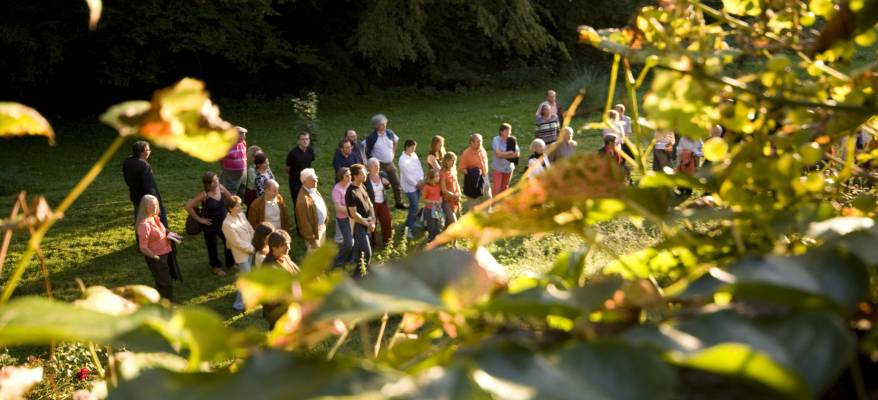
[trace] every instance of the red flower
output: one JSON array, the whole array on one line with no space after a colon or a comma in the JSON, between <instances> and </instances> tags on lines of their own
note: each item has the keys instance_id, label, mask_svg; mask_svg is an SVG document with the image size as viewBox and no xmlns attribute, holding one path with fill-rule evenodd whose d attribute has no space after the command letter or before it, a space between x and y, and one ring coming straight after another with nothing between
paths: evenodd
<instances>
[{"instance_id":1,"label":"red flower","mask_svg":"<svg viewBox=\"0 0 878 400\"><path fill-rule=\"evenodd\" d=\"M88 377L89 372L88 368L82 367L84 368L81 368L77 375L77 379L81 381L86 380Z\"/></svg>"}]
</instances>

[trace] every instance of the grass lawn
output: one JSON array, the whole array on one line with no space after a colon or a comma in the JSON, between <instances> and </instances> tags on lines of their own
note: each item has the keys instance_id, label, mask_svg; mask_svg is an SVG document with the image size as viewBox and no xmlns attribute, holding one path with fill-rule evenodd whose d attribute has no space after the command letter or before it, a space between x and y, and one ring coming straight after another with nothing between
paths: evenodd
<instances>
[{"instance_id":1,"label":"grass lawn","mask_svg":"<svg viewBox=\"0 0 878 400\"><path fill-rule=\"evenodd\" d=\"M447 149L459 153L466 147L469 133L481 132L489 145L501 122L510 122L522 145L522 159L526 160L528 143L532 137L534 110L544 97L545 89L485 90L465 94L449 93L416 96L390 93L374 96L321 98L319 105L320 130L312 138L317 156L316 167L320 179L319 189L328 200L333 183L331 161L337 142L346 128L352 127L358 131L362 140L369 131L370 116L380 112L390 117L389 126L403 139L415 138L422 161L431 137L437 134L445 136ZM55 296L67 300L79 297L79 290L75 279L80 278L87 285L116 286L135 283L152 285L153 281L142 257L134 246L132 209L121 173L121 162L130 152L130 141L112 160L96 180L49 233L43 243ZM56 147L48 147L44 140L36 138L4 140L0 153L0 213L7 216L18 191L24 189L31 195L44 195L51 205L56 205L84 174L117 133L100 124L96 117L79 120L52 120L58 136ZM248 145L259 145L265 150L281 185L281 193L290 201L284 163L286 153L295 145L296 121L289 98L270 102L240 101L219 101L225 119L248 128ZM178 255L184 278L183 282L175 284L175 297L180 304L199 304L216 310L235 326L266 326L257 311L235 316L232 310L234 276L218 277L210 272L203 238L199 236L185 238ZM200 190L200 176L207 171L219 172L218 164L200 162L181 153L154 147L150 160L167 209L172 229L182 233L186 214L183 208L185 202ZM578 241L568 237L549 236L512 239L495 243L490 249L514 274L543 267L560 251L578 246ZM35 261L28 270L15 295L43 294L45 290L38 265ZM24 248L26 235L17 232L5 264L2 279L7 278ZM598 149L598 132L583 132L577 137L581 151ZM405 211L394 211L394 225L397 229L396 240L400 240ZM568 90L559 86L561 101L570 102L576 85L568 85ZM300 260L304 252L303 244L296 238L292 252L294 259ZM384 260L396 254L392 249L377 257Z\"/></svg>"}]
</instances>

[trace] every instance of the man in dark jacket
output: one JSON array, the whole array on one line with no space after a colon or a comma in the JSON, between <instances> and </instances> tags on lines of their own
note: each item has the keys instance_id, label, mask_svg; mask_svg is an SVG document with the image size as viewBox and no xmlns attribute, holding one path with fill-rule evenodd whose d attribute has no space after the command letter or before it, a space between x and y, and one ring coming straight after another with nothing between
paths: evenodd
<instances>
[{"instance_id":1,"label":"man in dark jacket","mask_svg":"<svg viewBox=\"0 0 878 400\"><path fill-rule=\"evenodd\" d=\"M132 155L125 159L122 166L123 177L129 189L129 199L133 203L135 220L136 220L139 204L143 196L149 194L155 196L158 200L160 208L160 218L165 227L168 227L166 212L161 196L156 184L151 167L147 160L151 153L149 143L145 141L136 141L132 147Z\"/></svg>"}]
</instances>

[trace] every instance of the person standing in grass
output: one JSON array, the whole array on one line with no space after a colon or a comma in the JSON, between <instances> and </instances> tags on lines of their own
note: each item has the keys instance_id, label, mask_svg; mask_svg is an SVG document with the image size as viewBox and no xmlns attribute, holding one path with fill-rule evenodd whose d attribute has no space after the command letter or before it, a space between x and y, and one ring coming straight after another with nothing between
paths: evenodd
<instances>
[{"instance_id":1,"label":"person standing in grass","mask_svg":"<svg viewBox=\"0 0 878 400\"><path fill-rule=\"evenodd\" d=\"M219 161L222 168L221 175L221 182L224 187L234 194L240 196L244 196L246 188L247 154L246 135L247 131L244 127L236 127L239 135L238 140L232 147L224 158Z\"/></svg>"},{"instance_id":2,"label":"person standing in grass","mask_svg":"<svg viewBox=\"0 0 878 400\"><path fill-rule=\"evenodd\" d=\"M176 236L174 232L169 233L159 217L160 208L158 199L154 196L147 194L140 201L136 221L136 231L138 236L139 250L144 256L147 265L155 279L155 288L163 298L173 301L173 290L172 281L173 277L179 277L172 268L168 261L169 256L172 250L170 237Z\"/></svg>"},{"instance_id":3,"label":"person standing in grass","mask_svg":"<svg viewBox=\"0 0 878 400\"><path fill-rule=\"evenodd\" d=\"M401 190L400 183L398 178L399 174L393 163L397 148L398 136L391 130L387 128L388 118L382 114L378 114L372 117L372 125L375 131L366 139L366 156L369 158L376 158L380 163L380 170L385 173L393 191L396 208L402 210L406 209L401 200Z\"/></svg>"},{"instance_id":4,"label":"person standing in grass","mask_svg":"<svg viewBox=\"0 0 878 400\"><path fill-rule=\"evenodd\" d=\"M288 211L283 197L279 192L279 184L273 180L268 180L265 185L265 192L252 203L247 212L247 217L252 226L256 226L264 222L268 222L277 228L287 231L291 228Z\"/></svg>"},{"instance_id":5,"label":"person standing in grass","mask_svg":"<svg viewBox=\"0 0 878 400\"><path fill-rule=\"evenodd\" d=\"M225 258L225 268L231 268L234 263L232 254L227 247L227 241L222 231L222 225L227 215L224 199L233 196L221 183L214 172L207 172L202 177L203 190L188 201L185 207L186 212L201 224L210 265L214 274L221 276L227 275L217 254L218 239L222 239ZM195 208L199 206L201 207L200 215Z\"/></svg>"},{"instance_id":6,"label":"person standing in grass","mask_svg":"<svg viewBox=\"0 0 878 400\"><path fill-rule=\"evenodd\" d=\"M296 200L295 208L295 212L297 216L299 233L305 241L306 246L309 251L314 251L322 245L325 239L326 227L326 223L328 215L328 210L322 196L317 189L318 178L314 168L307 168L301 171L300 176L303 185Z\"/></svg>"},{"instance_id":7,"label":"person standing in grass","mask_svg":"<svg viewBox=\"0 0 878 400\"><path fill-rule=\"evenodd\" d=\"M424 176L424 172L416 152L417 142L412 139L407 139L404 144L404 150L400 157L398 162L400 173L400 179L402 190L406 195L409 202L409 206L405 224L407 228L406 235L409 240L414 238L414 230L420 198L420 190L423 184Z\"/></svg>"},{"instance_id":8,"label":"person standing in grass","mask_svg":"<svg viewBox=\"0 0 878 400\"><path fill-rule=\"evenodd\" d=\"M469 146L462 153L460 158L459 167L460 172L465 174L464 193L470 198L474 200L484 195L488 201L492 198L491 186L489 181L487 152L482 145L482 135L478 133L473 133L469 139Z\"/></svg>"},{"instance_id":9,"label":"person standing in grass","mask_svg":"<svg viewBox=\"0 0 878 400\"><path fill-rule=\"evenodd\" d=\"M442 169L441 165L443 157L446 153L445 146L444 147L445 139L441 136L436 134L431 140L430 148L426 160L429 167L434 170L439 171Z\"/></svg>"},{"instance_id":10,"label":"person standing in grass","mask_svg":"<svg viewBox=\"0 0 878 400\"><path fill-rule=\"evenodd\" d=\"M253 164L255 164L254 173L254 186L257 198L264 195L266 183L270 180L275 180L275 177L269 165L269 161L264 152L260 151L254 155Z\"/></svg>"},{"instance_id":11,"label":"person standing in grass","mask_svg":"<svg viewBox=\"0 0 878 400\"><path fill-rule=\"evenodd\" d=\"M252 241L253 241L254 230L243 214L241 205L242 201L239 196L232 196L226 199L225 204L228 214L223 222L222 231L226 239L226 246L232 253L236 266L240 273L248 273L251 269L251 259L255 251ZM237 292L233 306L234 311L238 312L242 312L244 308L241 292Z\"/></svg>"},{"instance_id":12,"label":"person standing in grass","mask_svg":"<svg viewBox=\"0 0 878 400\"><path fill-rule=\"evenodd\" d=\"M541 103L538 107L535 115L538 117L541 115L543 105L548 105L549 107L550 114L554 116L558 121L562 121L564 117L564 111L563 107L557 100L557 96L555 90L547 90L546 100Z\"/></svg>"},{"instance_id":13,"label":"person standing in grass","mask_svg":"<svg viewBox=\"0 0 878 400\"><path fill-rule=\"evenodd\" d=\"M351 143L352 147L352 153L357 161L356 163L365 164L367 159L365 153L365 141L358 141L358 136L357 132L353 129L348 129L345 133L345 138Z\"/></svg>"},{"instance_id":14,"label":"person standing in grass","mask_svg":"<svg viewBox=\"0 0 878 400\"><path fill-rule=\"evenodd\" d=\"M632 122L630 117L625 114L626 109L624 105L620 103L614 106L614 110L615 110L619 118L619 123L621 127L621 132L624 138L627 138L630 142L632 133ZM623 152L627 155L633 159L635 157L633 152L629 146L628 143L623 141L621 146Z\"/></svg>"},{"instance_id":15,"label":"person standing in grass","mask_svg":"<svg viewBox=\"0 0 878 400\"><path fill-rule=\"evenodd\" d=\"M557 140L560 128L560 121L556 115L552 114L550 105L546 103L543 103L539 114L536 118L536 126L535 137L543 140L547 146L553 143Z\"/></svg>"},{"instance_id":16,"label":"person standing in grass","mask_svg":"<svg viewBox=\"0 0 878 400\"><path fill-rule=\"evenodd\" d=\"M380 245L377 244L376 235L374 231L370 235L371 244L377 249L383 248L389 244L393 236L392 227L392 218L390 209L388 203L389 200L386 191L390 184L387 176L385 172L380 170L380 163L378 159L374 158L370 158L367 163L366 167L367 173L367 178L363 185L368 195L373 207L375 215L381 227L381 234L382 240Z\"/></svg>"},{"instance_id":17,"label":"person standing in grass","mask_svg":"<svg viewBox=\"0 0 878 400\"><path fill-rule=\"evenodd\" d=\"M350 169L346 167L342 167L337 174L337 182L332 191L331 197L335 208L336 218L336 235L339 239L335 241L339 244L339 250L334 263L334 267L341 267L350 262L351 262L351 252L353 245L353 233L350 219L347 212L347 208L345 202L345 194L351 182L351 176Z\"/></svg>"},{"instance_id":18,"label":"person standing in grass","mask_svg":"<svg viewBox=\"0 0 878 400\"><path fill-rule=\"evenodd\" d=\"M656 130L654 139L655 143L653 151L653 170L660 172L666 167L671 167L673 151L676 141L674 133L671 131L666 131Z\"/></svg>"},{"instance_id":19,"label":"person standing in grass","mask_svg":"<svg viewBox=\"0 0 878 400\"><path fill-rule=\"evenodd\" d=\"M550 166L550 162L548 158L543 156L546 149L546 145L542 139L537 138L531 142L530 147L531 154L528 161L528 175L531 179L537 176Z\"/></svg>"},{"instance_id":20,"label":"person standing in grass","mask_svg":"<svg viewBox=\"0 0 878 400\"><path fill-rule=\"evenodd\" d=\"M339 143L332 162L336 174L341 168L348 168L352 165L358 163L362 164L363 162L353 151L353 146L350 140L344 138Z\"/></svg>"},{"instance_id":21,"label":"person standing in grass","mask_svg":"<svg viewBox=\"0 0 878 400\"><path fill-rule=\"evenodd\" d=\"M548 155L550 162L556 162L572 156L575 152L578 144L573 138L574 130L568 126L561 130L561 136L553 151Z\"/></svg>"},{"instance_id":22,"label":"person standing in grass","mask_svg":"<svg viewBox=\"0 0 878 400\"><path fill-rule=\"evenodd\" d=\"M499 194L508 188L515 166L510 160L518 158L520 150L514 141L514 146L510 147L510 138L513 138L511 125L507 123L501 123L498 134L492 141L492 147L494 154L491 166L492 170L492 194Z\"/></svg>"},{"instance_id":23,"label":"person standing in grass","mask_svg":"<svg viewBox=\"0 0 878 400\"><path fill-rule=\"evenodd\" d=\"M442 212L442 191L439 177L440 173L432 168L427 174L425 183L423 188L424 210L428 234L427 241L431 241L437 236L440 231L441 218Z\"/></svg>"},{"instance_id":24,"label":"person standing in grass","mask_svg":"<svg viewBox=\"0 0 878 400\"><path fill-rule=\"evenodd\" d=\"M355 266L353 275L359 277L364 276L370 263L372 252L368 234L374 232L376 225L372 203L364 186L367 178L365 167L360 164L354 164L350 169L352 180L345 194L345 202L350 220L354 225L353 234L353 258Z\"/></svg>"},{"instance_id":25,"label":"person standing in grass","mask_svg":"<svg viewBox=\"0 0 878 400\"><path fill-rule=\"evenodd\" d=\"M460 206L461 193L455 166L457 156L452 152L446 152L442 159L440 174L440 185L442 196L442 206L445 217L445 228L457 221L457 216Z\"/></svg>"},{"instance_id":26,"label":"person standing in grass","mask_svg":"<svg viewBox=\"0 0 878 400\"><path fill-rule=\"evenodd\" d=\"M132 146L132 154L124 160L122 167L123 177L129 189L129 198L133 205L133 212L136 223L140 207L139 206L142 198L146 195L151 195L155 197L159 203L160 211L159 215L162 223L167 229L168 226L166 212L160 193L155 180L152 168L148 162L151 152L149 143L145 141L137 141Z\"/></svg>"},{"instance_id":27,"label":"person standing in grass","mask_svg":"<svg viewBox=\"0 0 878 400\"><path fill-rule=\"evenodd\" d=\"M275 227L271 223L263 222L255 227L253 237L251 242L254 248L254 253L252 262L252 266L261 266L269 251L267 243L267 238L271 233L275 231Z\"/></svg>"},{"instance_id":28,"label":"person standing in grass","mask_svg":"<svg viewBox=\"0 0 878 400\"><path fill-rule=\"evenodd\" d=\"M286 159L286 164L285 168L289 178L289 184L291 197L295 202L302 185L300 179L300 175L301 171L307 168L311 168L312 164L316 158L314 150L311 144L310 133L302 131L298 133L297 140L297 144L293 149L288 152Z\"/></svg>"},{"instance_id":29,"label":"person standing in grass","mask_svg":"<svg viewBox=\"0 0 878 400\"><path fill-rule=\"evenodd\" d=\"M277 230L268 235L267 242L269 249L269 253L265 258L262 266L276 268L292 275L298 274L299 268L291 259L289 253L291 246L291 238L288 233L282 230ZM287 311L289 304L282 302L276 302L272 303L263 303L262 316L269 324L270 329L274 327L275 322Z\"/></svg>"}]
</instances>

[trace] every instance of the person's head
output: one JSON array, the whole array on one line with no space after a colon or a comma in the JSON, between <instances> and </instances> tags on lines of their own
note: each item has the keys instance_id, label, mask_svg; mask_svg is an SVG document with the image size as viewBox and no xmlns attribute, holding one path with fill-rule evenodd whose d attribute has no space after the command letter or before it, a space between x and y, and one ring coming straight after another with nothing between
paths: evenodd
<instances>
[{"instance_id":1,"label":"person's head","mask_svg":"<svg viewBox=\"0 0 878 400\"><path fill-rule=\"evenodd\" d=\"M612 134L609 134L604 136L603 141L605 147L615 147L616 141L616 136Z\"/></svg>"},{"instance_id":2,"label":"person's head","mask_svg":"<svg viewBox=\"0 0 878 400\"><path fill-rule=\"evenodd\" d=\"M351 141L345 138L340 141L338 145L339 150L345 157L349 156L352 152L352 145Z\"/></svg>"},{"instance_id":3,"label":"person's head","mask_svg":"<svg viewBox=\"0 0 878 400\"><path fill-rule=\"evenodd\" d=\"M439 180L439 176L438 171L434 170L435 169L431 169L427 172L425 180L427 184L437 184Z\"/></svg>"},{"instance_id":4,"label":"person's head","mask_svg":"<svg viewBox=\"0 0 878 400\"><path fill-rule=\"evenodd\" d=\"M572 140L573 140L574 130L570 127L568 126L561 130L561 132L560 141L566 143Z\"/></svg>"},{"instance_id":5,"label":"person's head","mask_svg":"<svg viewBox=\"0 0 878 400\"><path fill-rule=\"evenodd\" d=\"M247 156L248 160L253 160L256 154L263 151L260 146L254 145L251 146L247 148Z\"/></svg>"},{"instance_id":6,"label":"person's head","mask_svg":"<svg viewBox=\"0 0 878 400\"><path fill-rule=\"evenodd\" d=\"M502 123L499 128L498 132L499 136L503 138L507 138L511 134L512 130L512 126L508 123Z\"/></svg>"},{"instance_id":7,"label":"person's head","mask_svg":"<svg viewBox=\"0 0 878 400\"><path fill-rule=\"evenodd\" d=\"M446 152L441 161L441 167L445 170L453 170L456 162L457 157L455 153L451 152Z\"/></svg>"},{"instance_id":8,"label":"person's head","mask_svg":"<svg viewBox=\"0 0 878 400\"><path fill-rule=\"evenodd\" d=\"M482 147L482 135L478 133L474 133L470 135L469 140L469 145L473 150L477 150Z\"/></svg>"},{"instance_id":9,"label":"person's head","mask_svg":"<svg viewBox=\"0 0 878 400\"><path fill-rule=\"evenodd\" d=\"M218 179L216 174L212 172L207 172L202 175L202 181L203 189L205 192L214 190L218 187L219 183Z\"/></svg>"},{"instance_id":10,"label":"person's head","mask_svg":"<svg viewBox=\"0 0 878 400\"><path fill-rule=\"evenodd\" d=\"M266 200L274 200L278 195L279 186L278 182L272 179L266 181L264 188L264 192L263 195Z\"/></svg>"},{"instance_id":11,"label":"person's head","mask_svg":"<svg viewBox=\"0 0 878 400\"><path fill-rule=\"evenodd\" d=\"M556 100L556 92L553 90L549 90L547 91L547 95L546 97L548 102L553 103L553 105Z\"/></svg>"},{"instance_id":12,"label":"person's head","mask_svg":"<svg viewBox=\"0 0 878 400\"><path fill-rule=\"evenodd\" d=\"M383 132L386 128L388 121L387 117L382 114L376 114L371 118L371 122L374 129L378 132Z\"/></svg>"},{"instance_id":13,"label":"person's head","mask_svg":"<svg viewBox=\"0 0 878 400\"><path fill-rule=\"evenodd\" d=\"M358 164L353 164L350 168L351 179L353 184L359 185L365 180L366 176L365 166L361 164L357 163Z\"/></svg>"},{"instance_id":14,"label":"person's head","mask_svg":"<svg viewBox=\"0 0 878 400\"><path fill-rule=\"evenodd\" d=\"M357 132L353 129L347 129L345 132L345 139L350 140L348 141L355 142L357 139Z\"/></svg>"},{"instance_id":15,"label":"person's head","mask_svg":"<svg viewBox=\"0 0 878 400\"><path fill-rule=\"evenodd\" d=\"M253 157L253 161L255 168L259 171L264 171L268 166L268 159L264 152L260 151L255 153Z\"/></svg>"},{"instance_id":16,"label":"person's head","mask_svg":"<svg viewBox=\"0 0 878 400\"><path fill-rule=\"evenodd\" d=\"M540 114L544 119L549 117L551 114L551 108L549 104L547 103L543 103L540 109Z\"/></svg>"},{"instance_id":17,"label":"person's head","mask_svg":"<svg viewBox=\"0 0 878 400\"><path fill-rule=\"evenodd\" d=\"M297 144L299 148L303 150L307 148L310 144L310 133L303 131L302 131L298 133L297 140Z\"/></svg>"},{"instance_id":18,"label":"person's head","mask_svg":"<svg viewBox=\"0 0 878 400\"><path fill-rule=\"evenodd\" d=\"M242 141L246 140L246 135L248 131L246 128L240 126L236 126L235 129L237 130L238 134L238 142L242 142Z\"/></svg>"},{"instance_id":19,"label":"person's head","mask_svg":"<svg viewBox=\"0 0 878 400\"><path fill-rule=\"evenodd\" d=\"M415 152L417 144L417 142L413 139L407 139L404 143L404 151L405 153L410 155Z\"/></svg>"},{"instance_id":20,"label":"person's head","mask_svg":"<svg viewBox=\"0 0 878 400\"><path fill-rule=\"evenodd\" d=\"M367 160L366 167L367 171L369 175L377 175L379 174L380 166L380 161L376 158L372 157Z\"/></svg>"},{"instance_id":21,"label":"person's head","mask_svg":"<svg viewBox=\"0 0 878 400\"><path fill-rule=\"evenodd\" d=\"M614 106L614 109L620 116L625 114L625 112L626 108L625 108L624 104L620 103Z\"/></svg>"},{"instance_id":22,"label":"person's head","mask_svg":"<svg viewBox=\"0 0 878 400\"><path fill-rule=\"evenodd\" d=\"M351 181L351 173L349 168L347 167L343 167L338 169L336 177L337 180L339 184L345 185L349 184Z\"/></svg>"},{"instance_id":23,"label":"person's head","mask_svg":"<svg viewBox=\"0 0 878 400\"><path fill-rule=\"evenodd\" d=\"M233 215L237 215L241 210L241 205L242 201L239 196L233 196L229 197L225 197L224 204L227 210Z\"/></svg>"},{"instance_id":24,"label":"person's head","mask_svg":"<svg viewBox=\"0 0 878 400\"><path fill-rule=\"evenodd\" d=\"M276 230L267 236L267 243L270 249L270 253L278 259L282 258L288 255L290 248L291 239L288 233L283 230Z\"/></svg>"},{"instance_id":25,"label":"person's head","mask_svg":"<svg viewBox=\"0 0 878 400\"><path fill-rule=\"evenodd\" d=\"M607 113L607 119L611 121L618 121L620 120L620 116L618 112L615 110L608 110Z\"/></svg>"},{"instance_id":26,"label":"person's head","mask_svg":"<svg viewBox=\"0 0 878 400\"><path fill-rule=\"evenodd\" d=\"M439 135L435 135L431 140L430 150L430 154L432 154L437 157L441 157L445 152L444 141L444 137Z\"/></svg>"},{"instance_id":27,"label":"person's head","mask_svg":"<svg viewBox=\"0 0 878 400\"><path fill-rule=\"evenodd\" d=\"M546 145L544 141L541 139L537 138L532 141L530 145L530 151L534 154L542 154L545 150Z\"/></svg>"},{"instance_id":28,"label":"person's head","mask_svg":"<svg viewBox=\"0 0 878 400\"><path fill-rule=\"evenodd\" d=\"M141 199L138 208L137 221L138 223L144 219L155 216L160 212L160 208L158 200L155 196L151 195L144 195Z\"/></svg>"},{"instance_id":29,"label":"person's head","mask_svg":"<svg viewBox=\"0 0 878 400\"><path fill-rule=\"evenodd\" d=\"M145 160L148 158L151 153L150 144L146 141L136 141L132 146L132 156Z\"/></svg>"},{"instance_id":30,"label":"person's head","mask_svg":"<svg viewBox=\"0 0 878 400\"><path fill-rule=\"evenodd\" d=\"M710 136L713 137L723 137L724 131L723 127L722 126L717 124L712 127L710 131Z\"/></svg>"},{"instance_id":31,"label":"person's head","mask_svg":"<svg viewBox=\"0 0 878 400\"><path fill-rule=\"evenodd\" d=\"M257 252L261 251L266 248L267 242L267 238L275 229L274 225L269 222L263 222L254 228L254 234L251 242Z\"/></svg>"},{"instance_id":32,"label":"person's head","mask_svg":"<svg viewBox=\"0 0 878 400\"><path fill-rule=\"evenodd\" d=\"M311 189L315 188L318 182L318 178L316 172L313 168L305 168L300 173L300 180L304 187Z\"/></svg>"}]
</instances>

